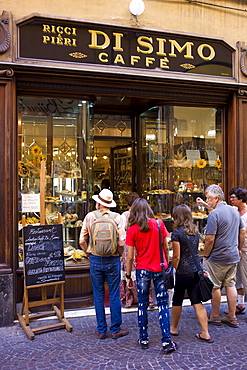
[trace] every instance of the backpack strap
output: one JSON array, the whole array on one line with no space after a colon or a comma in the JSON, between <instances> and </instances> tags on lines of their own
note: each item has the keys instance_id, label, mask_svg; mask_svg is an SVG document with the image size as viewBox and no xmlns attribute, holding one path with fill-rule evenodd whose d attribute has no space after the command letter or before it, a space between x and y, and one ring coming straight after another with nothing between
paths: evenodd
<instances>
[{"instance_id":1,"label":"backpack strap","mask_svg":"<svg viewBox=\"0 0 247 370\"><path fill-rule=\"evenodd\" d=\"M111 224L109 224L110 236L111 236L112 248L114 249L115 248L113 240L113 225Z\"/></svg>"},{"instance_id":2,"label":"backpack strap","mask_svg":"<svg viewBox=\"0 0 247 370\"><path fill-rule=\"evenodd\" d=\"M103 217L103 215L107 214L109 218L110 217L111 219L110 211L105 211L101 212L101 211L96 210L94 211L93 212L93 213L96 219L101 218L99 217Z\"/></svg>"}]
</instances>

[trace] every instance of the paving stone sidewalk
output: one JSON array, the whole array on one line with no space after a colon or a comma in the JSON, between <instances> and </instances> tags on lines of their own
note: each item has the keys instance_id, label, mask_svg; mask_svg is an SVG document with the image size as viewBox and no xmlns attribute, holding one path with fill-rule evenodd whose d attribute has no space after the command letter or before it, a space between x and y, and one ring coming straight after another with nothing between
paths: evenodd
<instances>
[{"instance_id":1,"label":"paving stone sidewalk","mask_svg":"<svg viewBox=\"0 0 247 370\"><path fill-rule=\"evenodd\" d=\"M64 370L93 370L140 369L151 370L172 369L176 370L183 369L207 369L228 370L232 369L247 370L247 325L246 321L247 315L239 315L239 328L231 328L224 324L220 327L210 326L210 333L216 343L211 344L202 342L195 338L195 334L200 332L199 325L195 317L193 307L183 307L179 336L174 338L179 347L178 351L169 355L164 355L161 348L160 333L157 310L149 311L149 331L150 347L146 351L139 348L137 344L138 337L137 318L136 312L123 314L123 323L122 327L130 329L130 335L113 341L110 337L104 340L99 340L94 333L95 327L95 317L79 317L68 320L73 326L73 332L67 332L65 329L36 334L33 341L29 340L21 326L17 324L11 327L0 328L0 370ZM227 306L224 302L221 306L222 317ZM40 326L41 322L32 324L32 326ZM206 309L210 311L210 305L206 305ZM49 320L49 324L53 321Z\"/></svg>"}]
</instances>

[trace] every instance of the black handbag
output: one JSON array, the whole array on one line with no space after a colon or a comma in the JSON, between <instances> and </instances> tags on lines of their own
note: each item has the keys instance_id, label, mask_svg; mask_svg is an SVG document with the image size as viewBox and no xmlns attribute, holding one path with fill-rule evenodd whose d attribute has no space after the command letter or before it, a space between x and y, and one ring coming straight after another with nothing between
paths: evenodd
<instances>
[{"instance_id":1,"label":"black handbag","mask_svg":"<svg viewBox=\"0 0 247 370\"><path fill-rule=\"evenodd\" d=\"M190 245L188 236L186 234L186 242L192 257L197 268L197 270L199 277L199 283L201 295L201 301L204 302L205 302L211 299L212 297L212 290L214 285L208 274L209 273L203 270L203 269L196 259L194 254Z\"/></svg>"},{"instance_id":2,"label":"black handbag","mask_svg":"<svg viewBox=\"0 0 247 370\"><path fill-rule=\"evenodd\" d=\"M159 220L157 220L159 235L159 241L160 257L161 263L160 263L162 270L163 278L166 289L173 289L174 287L174 269L169 263L168 268L164 269L164 264L163 248L162 241L162 237L161 233Z\"/></svg>"}]
</instances>

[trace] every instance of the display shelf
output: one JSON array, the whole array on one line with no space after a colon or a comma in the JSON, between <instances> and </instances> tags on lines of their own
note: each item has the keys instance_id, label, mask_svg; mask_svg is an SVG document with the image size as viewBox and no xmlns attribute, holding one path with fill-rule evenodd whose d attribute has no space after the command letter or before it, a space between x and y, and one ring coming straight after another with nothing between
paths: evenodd
<instances>
[{"instance_id":1,"label":"display shelf","mask_svg":"<svg viewBox=\"0 0 247 370\"><path fill-rule=\"evenodd\" d=\"M205 187L212 183L219 183L221 179L221 169L209 167L202 168L194 167L167 166L163 163L157 163L156 167L146 166L146 168L153 169L152 176L147 178L146 179L146 188L144 191L144 195L147 199L155 215L167 214L171 214L173 207L182 204L187 204L191 209L194 214L198 212L198 215L194 215L194 220L207 219L206 210L205 211L205 216L199 211L196 199L198 197L204 198ZM150 175L149 171L146 170L146 176ZM164 171L160 171L162 167ZM162 180L159 182L159 178Z\"/></svg>"},{"instance_id":2,"label":"display shelf","mask_svg":"<svg viewBox=\"0 0 247 370\"><path fill-rule=\"evenodd\" d=\"M85 212L85 208L87 204L87 200L85 196L85 191L81 191L82 178L61 178L46 176L45 179L45 197L44 201L45 217L46 224L58 224L58 213L61 213L63 228L63 236L64 246L68 245L76 249L79 248L79 239L80 231ZM36 212L35 213L27 212L29 213L22 212L22 194L40 194L40 178L32 178L24 177L20 178L19 199L19 218L20 222L23 214L30 220L35 216L36 222L34 223L29 222L31 226L38 225L37 221L40 214ZM21 237L22 229L22 224L18 223L19 236ZM22 247L20 242L19 249L21 250ZM82 199L83 196L86 199Z\"/></svg>"},{"instance_id":3,"label":"display shelf","mask_svg":"<svg viewBox=\"0 0 247 370\"><path fill-rule=\"evenodd\" d=\"M158 106L152 108L141 114L142 141L141 148L142 157L141 158L142 171L141 188L142 192L147 198L155 214L170 214L174 206L181 204L187 204L195 214L198 210L196 200L197 196L203 198L206 187L212 184L222 184L222 147L221 143L222 135L222 131L221 122L218 117L215 110L200 108L193 109L181 107ZM202 217L195 217L199 219Z\"/></svg>"},{"instance_id":4,"label":"display shelf","mask_svg":"<svg viewBox=\"0 0 247 370\"><path fill-rule=\"evenodd\" d=\"M68 201L49 201L45 200L45 203L56 204L54 205L67 204L72 204L76 203L77 204L81 204L86 203L86 200L82 200Z\"/></svg>"},{"instance_id":5,"label":"display shelf","mask_svg":"<svg viewBox=\"0 0 247 370\"><path fill-rule=\"evenodd\" d=\"M68 229L66 228L71 229L75 229L79 228L80 230L81 226L69 225L63 225L63 228Z\"/></svg>"}]
</instances>

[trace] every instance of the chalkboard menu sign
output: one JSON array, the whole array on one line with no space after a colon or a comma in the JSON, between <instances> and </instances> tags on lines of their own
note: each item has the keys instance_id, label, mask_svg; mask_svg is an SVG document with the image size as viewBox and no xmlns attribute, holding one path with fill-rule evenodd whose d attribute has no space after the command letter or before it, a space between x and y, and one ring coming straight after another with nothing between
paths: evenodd
<instances>
[{"instance_id":1,"label":"chalkboard menu sign","mask_svg":"<svg viewBox=\"0 0 247 370\"><path fill-rule=\"evenodd\" d=\"M27 287L45 284L65 281L64 259L63 246L62 225L56 225L27 226L23 228L24 259L24 273L26 285Z\"/></svg>"}]
</instances>

